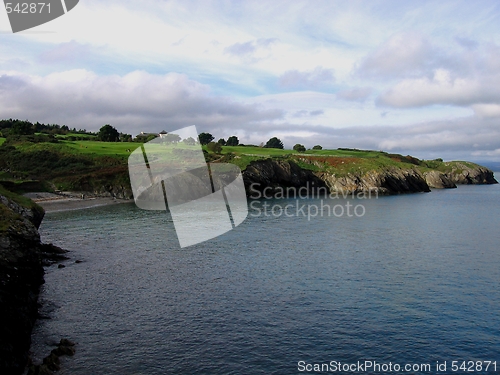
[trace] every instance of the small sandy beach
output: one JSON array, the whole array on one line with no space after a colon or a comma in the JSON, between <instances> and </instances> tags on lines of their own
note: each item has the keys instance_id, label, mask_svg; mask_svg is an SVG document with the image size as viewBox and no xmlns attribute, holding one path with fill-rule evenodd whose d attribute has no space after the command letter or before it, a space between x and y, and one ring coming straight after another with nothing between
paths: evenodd
<instances>
[{"instance_id":1,"label":"small sandy beach","mask_svg":"<svg viewBox=\"0 0 500 375\"><path fill-rule=\"evenodd\" d=\"M66 192L58 194L42 192L37 192L35 193L26 193L25 196L31 199L44 208L46 213L73 210L85 209L102 206L127 203L133 203L133 200L120 199L116 199L109 197L95 197L91 196L89 197L84 195L82 200L82 193Z\"/></svg>"}]
</instances>

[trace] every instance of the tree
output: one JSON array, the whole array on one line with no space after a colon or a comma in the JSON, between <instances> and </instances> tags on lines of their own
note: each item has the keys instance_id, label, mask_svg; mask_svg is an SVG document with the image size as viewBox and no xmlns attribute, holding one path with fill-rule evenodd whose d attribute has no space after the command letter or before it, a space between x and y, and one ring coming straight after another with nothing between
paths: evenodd
<instances>
[{"instance_id":1,"label":"tree","mask_svg":"<svg viewBox=\"0 0 500 375\"><path fill-rule=\"evenodd\" d=\"M272 137L274 138L269 139L264 147L267 148L274 148L283 149L284 147L282 141L276 137Z\"/></svg>"},{"instance_id":2,"label":"tree","mask_svg":"<svg viewBox=\"0 0 500 375\"><path fill-rule=\"evenodd\" d=\"M295 144L293 148L293 150L297 151L298 152L305 152L306 150L305 146L300 144Z\"/></svg>"},{"instance_id":3,"label":"tree","mask_svg":"<svg viewBox=\"0 0 500 375\"><path fill-rule=\"evenodd\" d=\"M221 138L216 142L223 146L227 145L226 144L226 142L224 138Z\"/></svg>"},{"instance_id":4,"label":"tree","mask_svg":"<svg viewBox=\"0 0 500 375\"><path fill-rule=\"evenodd\" d=\"M213 141L214 137L209 133L200 133L198 137L201 145L206 145L211 142Z\"/></svg>"},{"instance_id":5,"label":"tree","mask_svg":"<svg viewBox=\"0 0 500 375\"><path fill-rule=\"evenodd\" d=\"M123 142L131 142L132 140L132 135L123 133L120 133L120 141Z\"/></svg>"},{"instance_id":6,"label":"tree","mask_svg":"<svg viewBox=\"0 0 500 375\"><path fill-rule=\"evenodd\" d=\"M168 133L164 138L167 143L176 143L180 141L181 141L181 137L179 135L172 133Z\"/></svg>"},{"instance_id":7,"label":"tree","mask_svg":"<svg viewBox=\"0 0 500 375\"><path fill-rule=\"evenodd\" d=\"M229 146L238 146L239 142L238 138L235 136L230 136L227 141L226 145Z\"/></svg>"},{"instance_id":8,"label":"tree","mask_svg":"<svg viewBox=\"0 0 500 375\"><path fill-rule=\"evenodd\" d=\"M103 126L102 126L99 131L97 137L98 140L105 142L115 142L119 141L119 133L116 128L108 124L107 124Z\"/></svg>"},{"instance_id":9,"label":"tree","mask_svg":"<svg viewBox=\"0 0 500 375\"><path fill-rule=\"evenodd\" d=\"M212 152L215 153L220 153L222 151L222 147L219 143L213 142L209 142L207 145L207 149Z\"/></svg>"},{"instance_id":10,"label":"tree","mask_svg":"<svg viewBox=\"0 0 500 375\"><path fill-rule=\"evenodd\" d=\"M189 137L185 139L184 138L183 142L188 145L192 145L191 146L196 144L196 142L194 138L190 137Z\"/></svg>"},{"instance_id":11,"label":"tree","mask_svg":"<svg viewBox=\"0 0 500 375\"><path fill-rule=\"evenodd\" d=\"M34 134L33 124L27 121L22 121L16 120L12 125L10 129L9 134L14 135L30 135Z\"/></svg>"},{"instance_id":12,"label":"tree","mask_svg":"<svg viewBox=\"0 0 500 375\"><path fill-rule=\"evenodd\" d=\"M322 150L322 146L318 145L316 145L311 149L316 150Z\"/></svg>"}]
</instances>

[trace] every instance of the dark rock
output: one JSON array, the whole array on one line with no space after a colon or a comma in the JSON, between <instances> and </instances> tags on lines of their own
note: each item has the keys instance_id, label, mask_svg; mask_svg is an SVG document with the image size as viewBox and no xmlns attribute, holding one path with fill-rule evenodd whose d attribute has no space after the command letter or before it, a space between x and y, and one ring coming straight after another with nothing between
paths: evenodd
<instances>
[{"instance_id":1,"label":"dark rock","mask_svg":"<svg viewBox=\"0 0 500 375\"><path fill-rule=\"evenodd\" d=\"M51 370L52 371L56 371L60 370L60 363L59 356L57 355L53 352L51 352L51 354L43 359L43 364L47 366L47 368Z\"/></svg>"},{"instance_id":2,"label":"dark rock","mask_svg":"<svg viewBox=\"0 0 500 375\"><path fill-rule=\"evenodd\" d=\"M59 264L58 267L59 269L67 267L65 265L61 264Z\"/></svg>"},{"instance_id":3,"label":"dark rock","mask_svg":"<svg viewBox=\"0 0 500 375\"><path fill-rule=\"evenodd\" d=\"M243 172L243 177L247 193L250 197L261 195L264 190L266 196L281 194L289 188L297 189L302 188L306 189L310 194L314 191L324 192L328 191L326 182L309 170L303 169L295 163L290 161L269 159L251 162Z\"/></svg>"},{"instance_id":4,"label":"dark rock","mask_svg":"<svg viewBox=\"0 0 500 375\"><path fill-rule=\"evenodd\" d=\"M37 229L43 217L44 211L38 206L27 208L0 194L0 330L0 375L21 375L29 361L29 352L32 329L37 318L43 318L38 315L38 295L40 287L44 281L44 256L51 254L60 258L65 251L53 245L41 245L40 236ZM38 374L48 374L58 367L57 358L48 358L46 365L39 366L36 370Z\"/></svg>"},{"instance_id":5,"label":"dark rock","mask_svg":"<svg viewBox=\"0 0 500 375\"><path fill-rule=\"evenodd\" d=\"M64 338L60 340L59 346L74 346L77 344L67 339Z\"/></svg>"},{"instance_id":6,"label":"dark rock","mask_svg":"<svg viewBox=\"0 0 500 375\"><path fill-rule=\"evenodd\" d=\"M75 353L75 343L67 339L64 338L60 340L57 348L53 349L49 355L43 359L43 364L39 365L35 365L31 364L29 366L28 375L52 374L54 371L58 371L60 368L60 361L59 357L64 355L69 356L73 356Z\"/></svg>"},{"instance_id":7,"label":"dark rock","mask_svg":"<svg viewBox=\"0 0 500 375\"><path fill-rule=\"evenodd\" d=\"M9 204L5 205L5 199L1 199L0 206L7 207L6 213L10 212L11 218L7 221L8 229L0 233L0 369L0 374L21 374L27 364L33 326L38 315L38 307L37 302L40 285L44 282L43 278L44 270L43 270L39 236L36 225L39 225L38 219L27 211L16 209L14 204L9 200Z\"/></svg>"},{"instance_id":8,"label":"dark rock","mask_svg":"<svg viewBox=\"0 0 500 375\"><path fill-rule=\"evenodd\" d=\"M57 348L52 350L52 353L56 354L58 356L66 355L68 356L72 356L75 354L75 350L73 346L58 346Z\"/></svg>"},{"instance_id":9,"label":"dark rock","mask_svg":"<svg viewBox=\"0 0 500 375\"><path fill-rule=\"evenodd\" d=\"M75 263L78 264L84 262L81 260L76 260Z\"/></svg>"},{"instance_id":10,"label":"dark rock","mask_svg":"<svg viewBox=\"0 0 500 375\"><path fill-rule=\"evenodd\" d=\"M440 189L445 188L455 188L457 187L455 183L445 174L439 171L428 171L430 172L425 172L424 175L426 181L429 186L429 187L434 188Z\"/></svg>"},{"instance_id":11,"label":"dark rock","mask_svg":"<svg viewBox=\"0 0 500 375\"><path fill-rule=\"evenodd\" d=\"M452 171L446 174L447 177L456 184L494 184L498 183L494 177L493 172L487 168L481 166L476 164L460 162L456 162L452 164Z\"/></svg>"},{"instance_id":12,"label":"dark rock","mask_svg":"<svg viewBox=\"0 0 500 375\"><path fill-rule=\"evenodd\" d=\"M61 248L52 244L41 244L41 248L43 260L48 261L43 265L49 265L56 262L69 259L68 257L63 254L69 253L68 252L68 251Z\"/></svg>"},{"instance_id":13,"label":"dark rock","mask_svg":"<svg viewBox=\"0 0 500 375\"><path fill-rule=\"evenodd\" d=\"M333 173L315 172L303 169L293 162L273 159L264 160L251 162L243 173L244 182L249 196L259 196L266 188L266 196L278 194L288 187L299 188L304 187L308 188L310 193L315 190L320 193L329 192L353 193L368 192L384 195L388 195L404 193L429 192L430 188L422 174L416 169L387 168L383 170L356 174L349 174L345 176L337 176Z\"/></svg>"}]
</instances>

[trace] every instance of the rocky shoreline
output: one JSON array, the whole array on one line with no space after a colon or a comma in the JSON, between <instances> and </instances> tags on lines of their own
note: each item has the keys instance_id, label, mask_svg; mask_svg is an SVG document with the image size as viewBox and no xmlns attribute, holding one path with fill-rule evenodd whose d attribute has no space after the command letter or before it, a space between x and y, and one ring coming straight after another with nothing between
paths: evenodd
<instances>
[{"instance_id":1,"label":"rocky shoreline","mask_svg":"<svg viewBox=\"0 0 500 375\"><path fill-rule=\"evenodd\" d=\"M66 251L50 244L41 243L38 228L44 216L44 212L42 208L35 204L28 206L0 193L0 209L1 213L0 228L0 367L0 373L6 375L22 374L29 360L28 355L31 343L31 333L38 315L38 296L40 288L44 281L44 266L65 259Z\"/></svg>"},{"instance_id":2,"label":"rocky shoreline","mask_svg":"<svg viewBox=\"0 0 500 375\"><path fill-rule=\"evenodd\" d=\"M391 195L408 193L429 192L433 189L454 188L461 184L497 184L492 171L479 165L472 167L464 163L456 163L450 172L445 173L435 170L422 171L418 168L406 168L388 167L378 170L341 175L322 171L316 172L302 168L292 161L271 159L252 161L243 173L243 177L247 191L251 197L252 192L266 190L267 195L272 195L274 190L277 194L281 194L284 188L300 188L305 187L310 190L349 193L371 192L380 195Z\"/></svg>"}]
</instances>

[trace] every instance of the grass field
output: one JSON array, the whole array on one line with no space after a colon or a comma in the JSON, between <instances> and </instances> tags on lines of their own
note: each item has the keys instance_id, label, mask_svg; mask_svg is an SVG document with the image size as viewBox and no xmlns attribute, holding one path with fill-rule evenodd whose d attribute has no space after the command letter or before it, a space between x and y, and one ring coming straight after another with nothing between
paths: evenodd
<instances>
[{"instance_id":1,"label":"grass field","mask_svg":"<svg viewBox=\"0 0 500 375\"><path fill-rule=\"evenodd\" d=\"M56 138L64 140L70 138L68 137L72 137L80 139L95 140L97 136L93 135L85 134L73 133L69 133L65 135L56 134Z\"/></svg>"},{"instance_id":2,"label":"grass field","mask_svg":"<svg viewBox=\"0 0 500 375\"><path fill-rule=\"evenodd\" d=\"M61 143L69 147L78 153L85 154L92 154L102 156L113 156L128 157L132 151L141 146L141 143L133 142L110 142L88 141L62 141Z\"/></svg>"},{"instance_id":3,"label":"grass field","mask_svg":"<svg viewBox=\"0 0 500 375\"><path fill-rule=\"evenodd\" d=\"M84 189L92 185L106 184L111 181L116 184L127 185L129 177L127 162L130 154L143 144L136 142L102 142L91 140L64 140L60 138L58 142L20 139L5 143L5 138L0 138L0 176L0 180L25 184L39 181L49 186L52 182L57 189L70 190ZM419 160L410 156L405 156L378 151L349 149L323 150L311 150L301 153L295 151L247 146L223 146L221 154L205 153L206 161L232 163L244 170L251 162L270 158L294 162L302 168L318 172L330 173L340 177L348 174L362 175L370 171L378 171L390 169L418 169L422 172L435 169L444 172L463 167L453 162L444 162L440 160ZM183 143L172 145L158 144L154 146L158 150L149 162L166 160L170 163L177 163L179 167L194 162L200 163L199 154L194 154L188 150L199 150L198 146L189 146ZM468 167L474 167L473 163L461 162Z\"/></svg>"}]
</instances>

